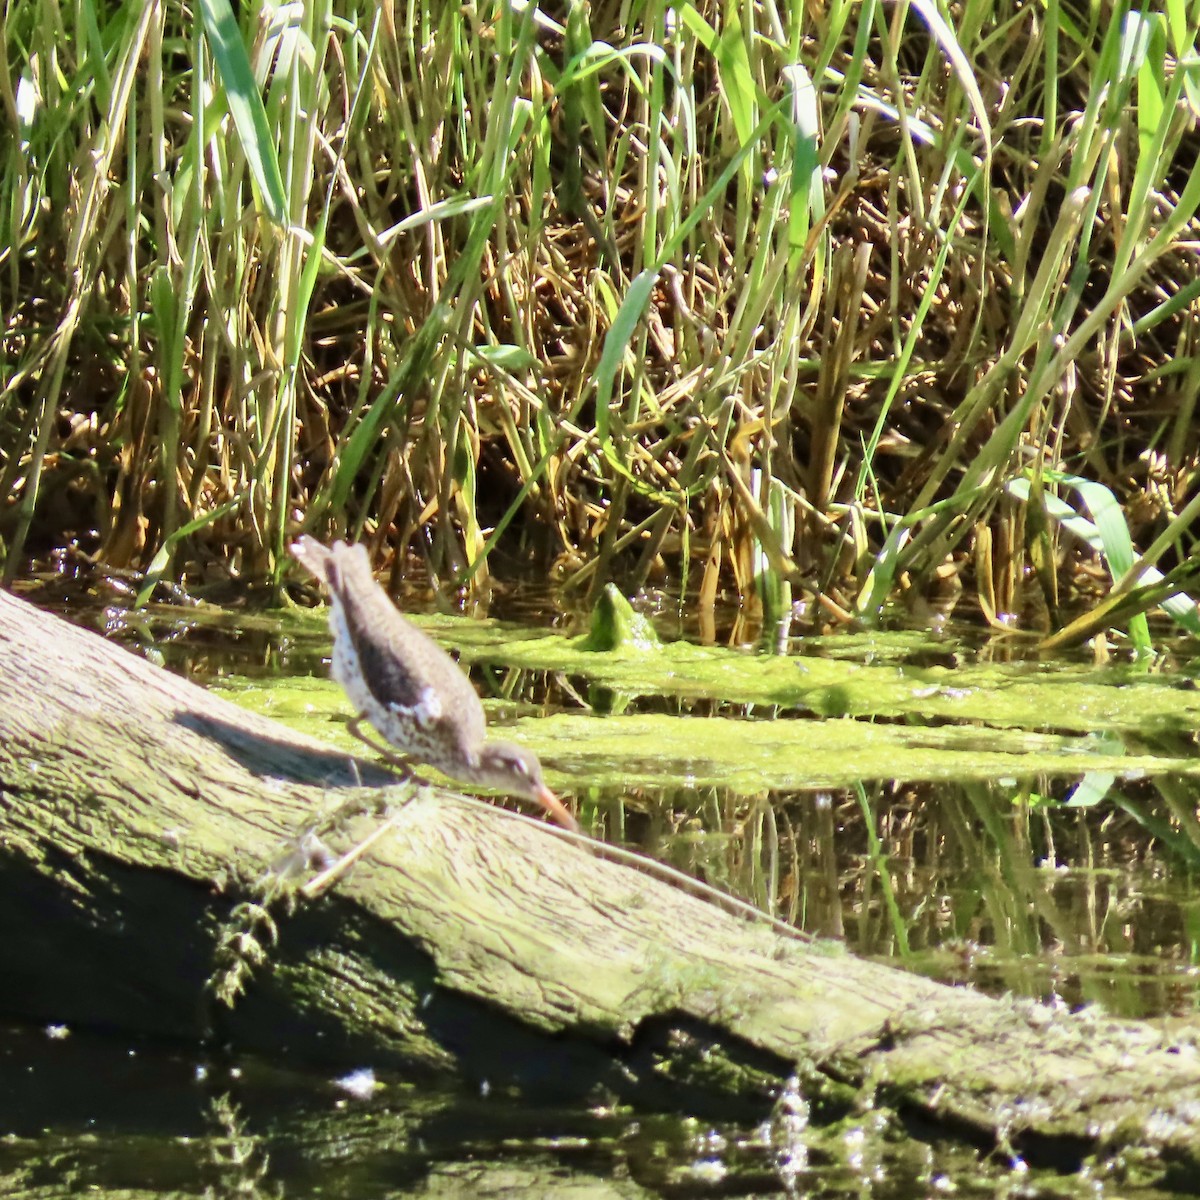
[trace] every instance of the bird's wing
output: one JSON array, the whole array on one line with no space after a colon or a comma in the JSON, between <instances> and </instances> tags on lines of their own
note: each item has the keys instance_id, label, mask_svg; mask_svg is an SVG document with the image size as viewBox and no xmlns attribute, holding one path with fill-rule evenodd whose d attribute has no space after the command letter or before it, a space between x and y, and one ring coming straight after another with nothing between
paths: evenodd
<instances>
[{"instance_id":1,"label":"bird's wing","mask_svg":"<svg viewBox=\"0 0 1200 1200\"><path fill-rule=\"evenodd\" d=\"M482 706L469 680L444 650L402 616L371 572L364 552L357 555L337 554L335 571L329 573L330 589L336 589L345 609L348 629L366 685L380 703L413 712L424 726L450 720L458 732L478 739L484 736L485 719Z\"/></svg>"}]
</instances>

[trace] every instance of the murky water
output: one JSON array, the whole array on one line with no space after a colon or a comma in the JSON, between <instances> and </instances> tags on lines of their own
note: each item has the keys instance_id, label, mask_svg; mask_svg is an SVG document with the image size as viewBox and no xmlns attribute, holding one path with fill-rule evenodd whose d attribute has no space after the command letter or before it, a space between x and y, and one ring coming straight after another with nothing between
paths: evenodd
<instances>
[{"instance_id":1,"label":"murky water","mask_svg":"<svg viewBox=\"0 0 1200 1200\"><path fill-rule=\"evenodd\" d=\"M342 1080L255 1061L200 1058L191 1053L78 1032L0 1029L0 1193L9 1198L96 1195L380 1198L521 1196L720 1197L812 1196L904 1200L935 1195L1050 1197L1158 1196L1168 1194L1144 1188L1133 1191L1117 1165L1101 1165L1085 1178L1073 1178L910 1130L884 1110L863 1113L822 1128L810 1122L803 1100L792 1094L771 1113L714 1119L680 1113L639 1113L601 1108L544 1108L506 1098L380 1080L370 1096Z\"/></svg>"},{"instance_id":2,"label":"murky water","mask_svg":"<svg viewBox=\"0 0 1200 1200\"><path fill-rule=\"evenodd\" d=\"M894 959L934 977L1074 1005L1097 1002L1118 1016L1188 1015L1196 1000L1200 893L1192 868L1200 859L1200 766L1193 735L1200 698L1188 674L1019 660L998 665L968 645L911 633L811 642L789 657L769 659L743 650L744 676L730 680L728 651L716 651L721 672L714 682L692 658L654 691L637 691L639 662L609 664L608 674L632 677L622 689L577 669L515 669L493 662L479 626L469 639L453 619L434 626L459 644L495 722L529 732L556 789L570 801L592 834L631 846L816 935L843 938L856 952ZM254 673L214 675L210 658L183 664L242 702L352 750L358 746L344 734L345 700L326 678L328 640L321 623L295 628ZM547 639L493 633L496 657L536 652ZM795 695L782 695L774 671L779 667L803 676ZM818 717L812 707L832 698L839 712L867 709L865 716ZM757 691L777 694L777 703L755 702Z\"/></svg>"},{"instance_id":3,"label":"murky water","mask_svg":"<svg viewBox=\"0 0 1200 1200\"><path fill-rule=\"evenodd\" d=\"M1185 667L1151 673L1128 664L1036 663L1020 648L908 632L811 641L782 656L681 647L672 659L560 657L561 640L452 618L432 625L463 656L488 703L490 717L539 750L553 784L595 835L635 848L803 929L946 981L1143 1018L1188 1020L1196 1008L1199 896L1191 867L1200 859L1194 717L1200 698ZM46 1195L89 1188L363 1196L453 1194L790 1195L916 1197L947 1189L988 1196L1020 1185L1021 1195L1142 1195L1110 1165L1065 1181L965 1147L909 1138L894 1117L881 1112L818 1128L802 1106L720 1119L588 1109L547 1111L479 1091L438 1094L390 1079L362 1094L335 1080L272 1064L200 1061L194 1051L125 1043L76 1031L15 1031L0 1038L0 1176L7 1194ZM165 665L348 750L347 705L327 677L328 633L310 615L219 615L175 609L133 614L116 606L77 615Z\"/></svg>"}]
</instances>

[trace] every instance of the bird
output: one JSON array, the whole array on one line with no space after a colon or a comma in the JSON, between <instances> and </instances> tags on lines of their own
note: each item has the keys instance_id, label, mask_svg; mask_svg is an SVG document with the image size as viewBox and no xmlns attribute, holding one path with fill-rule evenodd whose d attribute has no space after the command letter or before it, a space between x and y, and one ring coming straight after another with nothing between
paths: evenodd
<instances>
[{"instance_id":1,"label":"bird","mask_svg":"<svg viewBox=\"0 0 1200 1200\"><path fill-rule=\"evenodd\" d=\"M374 749L381 749L362 731L362 720L368 721L390 745L412 759L432 766L452 779L535 801L563 828L578 834L578 822L544 782L539 759L531 752L508 741L488 739L483 705L466 675L444 650L403 616L374 577L365 546L337 540L328 547L305 534L290 546L291 555L326 587L330 597L329 616L333 639L331 675L343 688L358 714L349 724L350 732ZM384 756L397 764L402 761L386 750Z\"/></svg>"}]
</instances>

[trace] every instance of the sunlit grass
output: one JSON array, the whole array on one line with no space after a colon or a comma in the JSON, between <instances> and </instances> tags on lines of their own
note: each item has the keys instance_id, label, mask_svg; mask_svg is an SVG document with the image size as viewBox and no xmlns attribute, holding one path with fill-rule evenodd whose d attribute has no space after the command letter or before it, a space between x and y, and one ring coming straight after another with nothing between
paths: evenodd
<instances>
[{"instance_id":1,"label":"sunlit grass","mask_svg":"<svg viewBox=\"0 0 1200 1200\"><path fill-rule=\"evenodd\" d=\"M949 18L933 4L632 5L618 27L603 6L409 4L383 10L353 0L229 11L227 1L115 9L14 0L0 20L6 51L0 98L13 127L0 167L0 521L9 580L31 550L66 544L158 579L202 578L214 563L238 580L279 582L287 539L299 530L365 539L380 562L418 555L437 581L483 583L490 572L551 571L570 589L659 584L708 604L728 590L780 620L804 598L814 621L873 620L889 604L958 582L979 587L986 617L1001 623L1074 609L1076 576L1104 551L1062 517L1064 479L1102 486L1121 508L1133 565L1113 577L1123 604L1075 633L1128 624L1138 613L1193 584L1190 483L1196 467L1198 156L1197 0L1146 13L979 4Z\"/></svg>"}]
</instances>

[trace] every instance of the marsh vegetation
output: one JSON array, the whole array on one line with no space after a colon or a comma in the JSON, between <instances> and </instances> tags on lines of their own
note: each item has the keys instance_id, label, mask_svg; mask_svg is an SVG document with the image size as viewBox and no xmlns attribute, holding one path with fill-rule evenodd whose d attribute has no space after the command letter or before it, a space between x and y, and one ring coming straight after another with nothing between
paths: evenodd
<instances>
[{"instance_id":1,"label":"marsh vegetation","mask_svg":"<svg viewBox=\"0 0 1200 1200\"><path fill-rule=\"evenodd\" d=\"M1198 150L1195 6L1042 8L997 2L950 15L931 4L717 5L300 4L232 12L225 3L59 7L20 0L3 17L7 67L0 88L10 130L0 181L0 514L10 582L30 553L66 548L157 582L279 584L285 540L299 529L364 539L395 578L422 566L442 585L547 571L575 593L656 583L707 606L723 594L781 616L797 600L812 625L869 619L900 597L917 605L966 584L990 621L1022 621L1048 632L1087 611L1068 638L1129 622L1191 581L1195 505Z\"/></svg>"}]
</instances>

